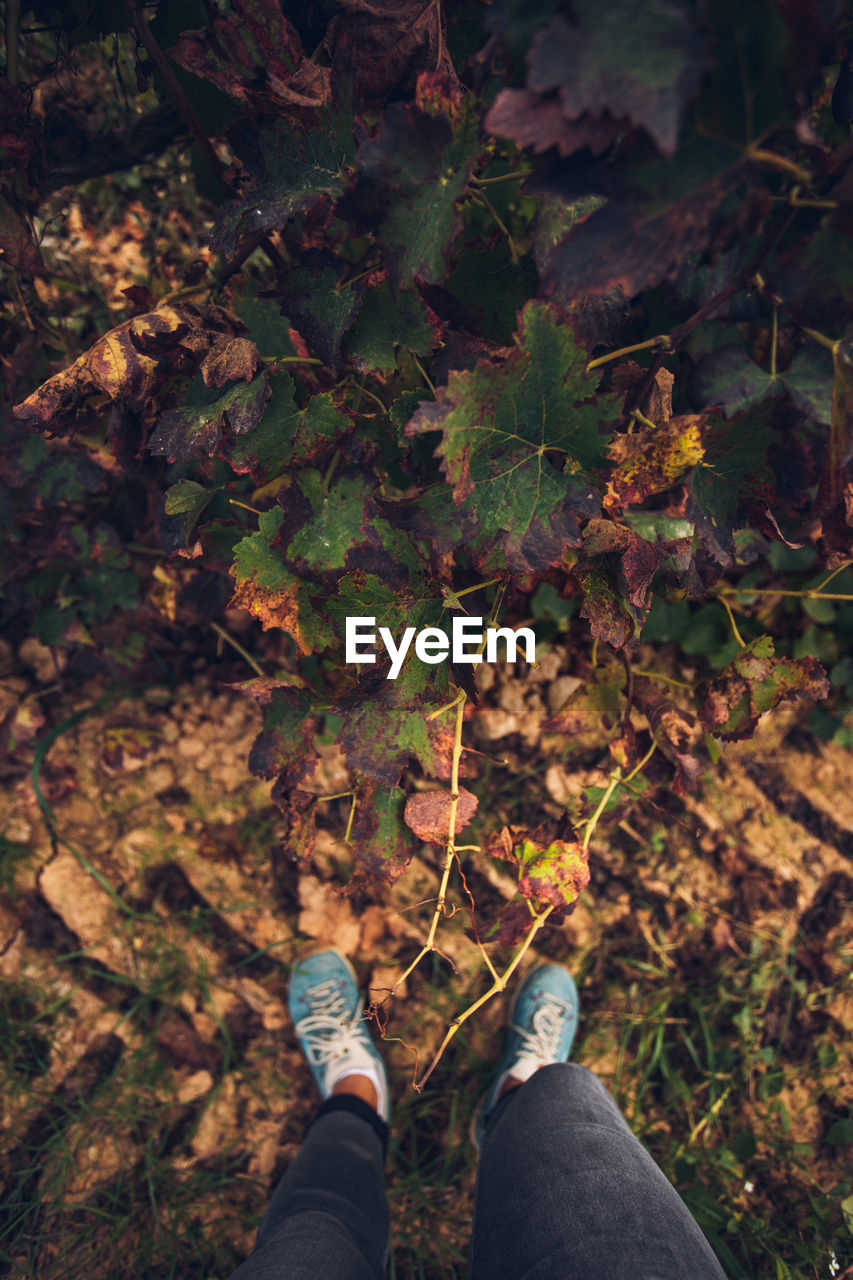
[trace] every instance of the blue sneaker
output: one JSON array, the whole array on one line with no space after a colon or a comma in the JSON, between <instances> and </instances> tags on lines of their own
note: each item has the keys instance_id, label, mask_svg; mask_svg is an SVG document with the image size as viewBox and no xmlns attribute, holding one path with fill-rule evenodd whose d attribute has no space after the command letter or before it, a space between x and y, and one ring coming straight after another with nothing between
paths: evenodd
<instances>
[{"instance_id":1,"label":"blue sneaker","mask_svg":"<svg viewBox=\"0 0 853 1280\"><path fill-rule=\"evenodd\" d=\"M324 1100L329 1097L335 1084L345 1076L356 1074L368 1077L375 1087L378 1100L377 1111L386 1122L390 1122L390 1099L384 1064L367 1029L357 977L349 960L335 947L306 957L294 963L289 986L289 1009L300 1045Z\"/></svg>"},{"instance_id":2,"label":"blue sneaker","mask_svg":"<svg viewBox=\"0 0 853 1280\"><path fill-rule=\"evenodd\" d=\"M568 1061L578 1022L578 993L571 974L564 966L546 963L539 966L529 973L515 995L509 1014L509 1025L506 1049L494 1079L477 1110L472 1127L472 1140L479 1151L485 1134L487 1120L497 1101L506 1079L511 1076L523 1082L529 1079L540 1066Z\"/></svg>"}]
</instances>

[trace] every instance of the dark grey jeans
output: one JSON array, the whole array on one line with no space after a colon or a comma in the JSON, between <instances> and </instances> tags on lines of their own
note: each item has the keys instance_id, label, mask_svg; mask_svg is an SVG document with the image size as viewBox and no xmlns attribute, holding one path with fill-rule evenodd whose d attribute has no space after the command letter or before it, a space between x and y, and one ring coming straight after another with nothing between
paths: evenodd
<instances>
[{"instance_id":1,"label":"dark grey jeans","mask_svg":"<svg viewBox=\"0 0 853 1280\"><path fill-rule=\"evenodd\" d=\"M555 1064L538 1070L529 1081L505 1097L491 1115L482 1149L476 1188L469 1280L726 1280L723 1271L684 1202L631 1131L609 1092L591 1071L576 1064ZM341 1097L323 1105L299 1154L282 1179L263 1220L255 1249L231 1280L382 1280L388 1256L390 1227L384 1183L385 1126L365 1103Z\"/></svg>"}]
</instances>

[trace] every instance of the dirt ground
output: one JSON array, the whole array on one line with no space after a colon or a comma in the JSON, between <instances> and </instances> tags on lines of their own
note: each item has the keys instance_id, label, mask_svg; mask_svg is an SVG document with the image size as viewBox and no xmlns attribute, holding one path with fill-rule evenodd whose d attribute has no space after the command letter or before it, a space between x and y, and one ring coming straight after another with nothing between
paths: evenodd
<instances>
[{"instance_id":1,"label":"dirt ground","mask_svg":"<svg viewBox=\"0 0 853 1280\"><path fill-rule=\"evenodd\" d=\"M47 653L29 641L18 653L6 650L0 688L4 714L31 728L31 741L5 763L0 813L5 852L0 908L0 972L7 995L3 1059L0 1179L40 1204L36 1216L6 1223L9 1273L42 1277L125 1275L105 1258L99 1226L81 1210L109 1203L109 1189L130 1170L157 1163L155 1219L162 1225L187 1187L187 1220L200 1238L224 1241L222 1257L235 1261L251 1247L256 1222L276 1180L292 1159L316 1101L309 1073L295 1048L286 1008L287 968L304 948L334 941L349 957L379 999L422 942L436 890L437 854L425 848L398 883L341 894L352 860L343 839L348 801L324 802L323 831L313 865L297 867L282 850L280 814L245 762L261 721L256 704L221 683L247 675L229 657L189 682L107 698L104 685L58 693ZM753 1194L786 1197L829 1192L845 1175L844 1147L825 1142L827 1130L853 1105L853 995L849 983L853 837L853 758L808 736L801 707L789 706L766 720L753 743L730 748L693 797L681 800L658 793L597 833L591 849L592 883L572 917L546 934L535 954L566 961L579 976L584 1016L576 1057L600 1073L654 1152L726 1151L739 1127L753 1126L764 1168L772 1167L773 1137L809 1148L796 1169L780 1167ZM421 1098L411 1088L416 1047L423 1067L449 1019L486 987L486 975L461 909L438 935L443 954L414 973L390 1009L388 1058L400 1136L391 1156L396 1275L432 1274L428 1257L461 1258L475 1168L464 1138L467 1119L500 1043L504 1006L496 999L462 1030ZM600 727L571 752L565 735L542 731L542 720L569 703L581 684L558 648L531 672L486 671L481 706L466 723L466 740L484 754L470 757L467 783L484 797L470 837L517 816L519 797L553 815L571 809L583 785L602 780ZM647 1034L690 1023L686 991L702 991L750 1060L749 1079L711 1106L705 1083L686 1069L678 1107L642 1056ZM473 853L465 863L468 884L485 919L513 891L511 878ZM749 968L755 1000L743 1017L701 981ZM313 788L321 795L347 790L348 776L338 749L329 744ZM751 1213L749 1159L738 1155L745 1190L733 1213ZM771 1091L764 1077L778 1067L782 1073ZM457 884L451 901L466 906Z\"/></svg>"}]
</instances>

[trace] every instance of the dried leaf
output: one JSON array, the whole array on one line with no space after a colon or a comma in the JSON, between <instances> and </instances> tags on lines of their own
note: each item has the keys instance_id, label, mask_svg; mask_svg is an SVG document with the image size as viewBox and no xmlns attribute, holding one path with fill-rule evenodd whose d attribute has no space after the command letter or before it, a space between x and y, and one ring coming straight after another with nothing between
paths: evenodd
<instances>
[{"instance_id":1,"label":"dried leaf","mask_svg":"<svg viewBox=\"0 0 853 1280\"><path fill-rule=\"evenodd\" d=\"M184 31L168 54L183 68L209 80L222 90L249 105L317 108L327 104L330 96L330 69L305 57L298 34L283 13L278 0L231 0L229 13L213 10L209 30Z\"/></svg>"},{"instance_id":2,"label":"dried leaf","mask_svg":"<svg viewBox=\"0 0 853 1280\"><path fill-rule=\"evenodd\" d=\"M614 436L607 452L616 465L611 473L605 505L614 500L623 506L641 503L650 496L665 492L686 475L704 456L703 432L708 414L675 416L653 430L646 428Z\"/></svg>"},{"instance_id":3,"label":"dried leaf","mask_svg":"<svg viewBox=\"0 0 853 1280\"><path fill-rule=\"evenodd\" d=\"M108 332L68 368L52 377L13 410L15 415L29 426L57 432L70 429L74 414L88 397L102 395L111 400L122 400L135 409L146 407L168 377L175 373L192 371L222 339L238 330L240 324L219 307L197 307L190 303L166 304L149 313L134 317Z\"/></svg>"},{"instance_id":4,"label":"dried leaf","mask_svg":"<svg viewBox=\"0 0 853 1280\"><path fill-rule=\"evenodd\" d=\"M405 821L418 838L426 842L444 845L448 840L452 793L448 790L417 792L408 798L405 809ZM478 798L464 788L460 788L454 824L454 835L458 835L471 820L478 805Z\"/></svg>"},{"instance_id":5,"label":"dried leaf","mask_svg":"<svg viewBox=\"0 0 853 1280\"><path fill-rule=\"evenodd\" d=\"M797 658L775 658L773 640L764 634L744 647L726 669L706 685L700 712L702 723L709 732L727 741L752 736L761 715L784 699L799 695L818 700L829 696L829 683L823 667L814 657Z\"/></svg>"},{"instance_id":6,"label":"dried leaf","mask_svg":"<svg viewBox=\"0 0 853 1280\"><path fill-rule=\"evenodd\" d=\"M675 153L682 113L699 88L701 76L708 63L706 46L686 7L664 0L650 0L639 7L630 0L610 0L604 8L593 0L573 0L570 18L558 16L534 36L528 55L527 97L523 104L516 97L508 101L504 90L486 121L488 129L539 151L556 144L564 157L583 145L598 153L612 142L628 121L645 129L666 156ZM557 104L566 124L561 133L554 116ZM513 105L522 115L516 126L512 113ZM536 131L536 113L541 115L540 129Z\"/></svg>"}]
</instances>

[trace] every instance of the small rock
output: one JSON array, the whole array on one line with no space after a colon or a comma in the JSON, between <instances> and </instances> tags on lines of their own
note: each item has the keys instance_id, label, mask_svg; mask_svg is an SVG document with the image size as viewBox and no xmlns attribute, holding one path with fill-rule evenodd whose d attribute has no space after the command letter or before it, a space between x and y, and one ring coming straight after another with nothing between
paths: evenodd
<instances>
[{"instance_id":1,"label":"small rock","mask_svg":"<svg viewBox=\"0 0 853 1280\"><path fill-rule=\"evenodd\" d=\"M549 687L547 695L548 705L551 714L555 715L561 711L570 698L583 683L579 678L570 676L561 676L554 680Z\"/></svg>"},{"instance_id":2,"label":"small rock","mask_svg":"<svg viewBox=\"0 0 853 1280\"><path fill-rule=\"evenodd\" d=\"M60 651L56 651L56 662L50 648L34 637L30 637L21 644L18 650L18 658L27 668L33 671L40 683L47 684L53 683L56 679L57 673L62 671L67 663L67 656Z\"/></svg>"},{"instance_id":3,"label":"small rock","mask_svg":"<svg viewBox=\"0 0 853 1280\"><path fill-rule=\"evenodd\" d=\"M212 1090L214 1083L213 1077L207 1069L200 1069L192 1074L180 1084L177 1093L178 1103L185 1104L192 1102L208 1093Z\"/></svg>"}]
</instances>

